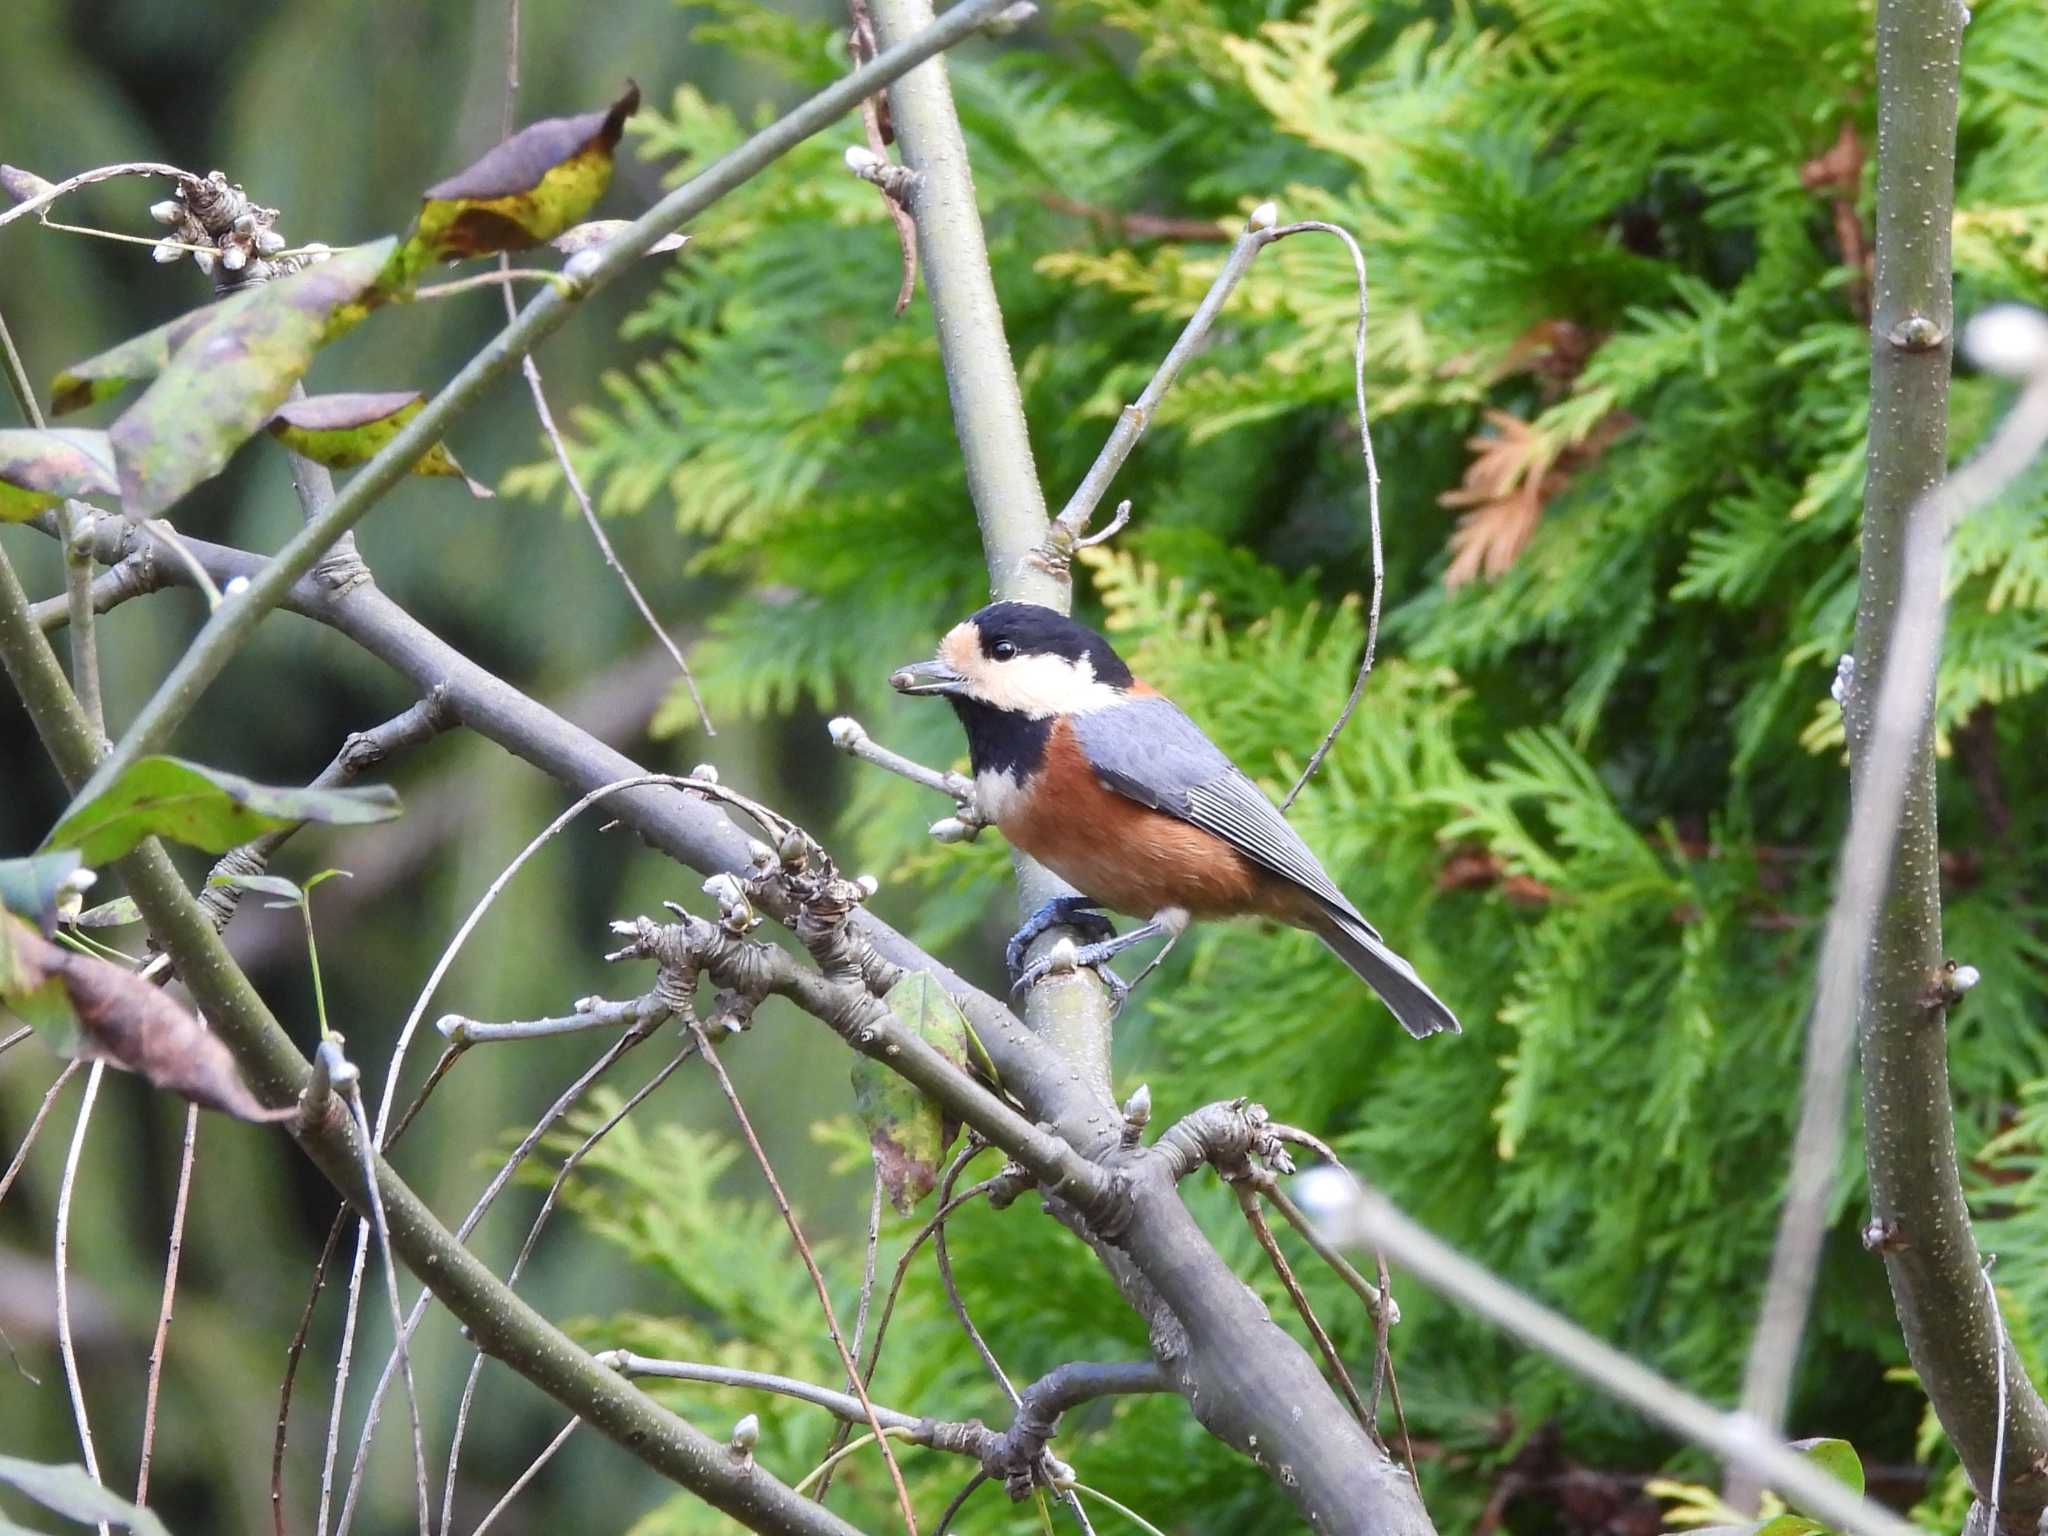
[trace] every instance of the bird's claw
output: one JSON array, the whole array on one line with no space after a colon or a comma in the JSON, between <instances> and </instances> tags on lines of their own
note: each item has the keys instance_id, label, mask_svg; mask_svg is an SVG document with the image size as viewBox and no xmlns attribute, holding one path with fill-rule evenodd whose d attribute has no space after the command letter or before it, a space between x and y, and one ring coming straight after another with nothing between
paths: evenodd
<instances>
[{"instance_id":1,"label":"bird's claw","mask_svg":"<svg viewBox=\"0 0 2048 1536\"><path fill-rule=\"evenodd\" d=\"M1056 926L1070 926L1086 940L1103 941L1115 937L1114 927L1105 916L1086 907L1084 898L1060 897L1048 901L1028 918L1007 943L1005 953L1006 966L1011 976L1021 978L1025 969L1025 956L1030 944L1042 934ZM1017 987L1024 985L1020 978Z\"/></svg>"},{"instance_id":2,"label":"bird's claw","mask_svg":"<svg viewBox=\"0 0 2048 1536\"><path fill-rule=\"evenodd\" d=\"M1094 970L1111 996L1112 1014L1120 1012L1131 989L1106 962L1117 950L1111 941L1100 941L1077 946L1071 938L1062 936L1043 956L1018 970L1012 989L1013 994L1021 994L1039 981L1052 974L1066 974L1085 967Z\"/></svg>"}]
</instances>

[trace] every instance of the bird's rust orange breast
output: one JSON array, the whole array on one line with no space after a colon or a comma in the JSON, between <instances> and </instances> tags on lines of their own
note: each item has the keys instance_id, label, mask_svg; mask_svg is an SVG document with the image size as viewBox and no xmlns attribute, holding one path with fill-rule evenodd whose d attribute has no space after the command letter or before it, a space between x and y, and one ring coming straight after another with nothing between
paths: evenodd
<instances>
[{"instance_id":1,"label":"bird's rust orange breast","mask_svg":"<svg viewBox=\"0 0 2048 1536\"><path fill-rule=\"evenodd\" d=\"M1103 783L1090 766L1068 721L1059 719L1051 729L1042 769L1006 807L996 823L1004 836L1090 898L1124 913L1147 917L1164 908L1180 907L1198 917L1258 913L1287 918L1292 906L1285 884L1266 874L1222 838L1124 796Z\"/></svg>"}]
</instances>

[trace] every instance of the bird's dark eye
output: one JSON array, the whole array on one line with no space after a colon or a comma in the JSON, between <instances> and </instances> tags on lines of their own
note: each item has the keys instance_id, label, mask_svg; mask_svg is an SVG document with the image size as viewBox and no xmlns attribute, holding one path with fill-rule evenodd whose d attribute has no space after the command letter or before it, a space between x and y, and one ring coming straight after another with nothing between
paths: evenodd
<instances>
[{"instance_id":1,"label":"bird's dark eye","mask_svg":"<svg viewBox=\"0 0 2048 1536\"><path fill-rule=\"evenodd\" d=\"M992 648L991 653L997 661L1006 661L1013 658L1016 654L1016 647L1013 642L1006 640L998 640Z\"/></svg>"}]
</instances>

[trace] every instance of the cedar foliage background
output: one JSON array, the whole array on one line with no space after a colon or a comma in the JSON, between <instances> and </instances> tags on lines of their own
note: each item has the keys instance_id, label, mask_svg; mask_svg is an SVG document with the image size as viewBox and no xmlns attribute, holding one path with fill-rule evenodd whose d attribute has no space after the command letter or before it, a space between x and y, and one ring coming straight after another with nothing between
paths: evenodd
<instances>
[{"instance_id":1,"label":"cedar foliage background","mask_svg":"<svg viewBox=\"0 0 2048 1536\"><path fill-rule=\"evenodd\" d=\"M1801 172L1872 126L1869 8L1836 0L1518 0L1482 5L1069 0L1020 47L970 49L951 64L1047 492L1063 497L1204 289L1224 246L1135 238L1068 206L1237 221L1260 199L1358 230L1373 270L1370 384L1388 530L1388 618L1364 709L1293 814L1345 886L1467 1020L1466 1038L1416 1046L1308 939L1238 927L1192 936L1119 1025L1119 1079L1170 1107L1243 1092L1330 1136L1417 1213L1591 1327L1712 1396L1732 1393L1752 1321L1794 1107L1799 1034L1845 779L1829 679L1851 629L1867 348L1835 200L1867 210L1867 180L1810 190ZM628 320L601 390L578 382L605 340L548 360L554 404L658 608L702 617L692 654L729 763L887 881L878 907L988 982L1012 915L1000 839L941 849L921 834L941 806L826 749L822 719L843 710L927 761L960 753L947 712L894 699L881 681L984 593L927 307L891 321L899 258L875 191L839 169L847 133L818 140L720 208ZM1337 244L1302 238L1266 251L1118 484L1137 519L1082 575L1084 610L1269 788L1286 785L1350 686L1369 575L1350 395L1351 272ZM2039 842L2048 650L2048 475L2040 473L1964 532L1941 687L1950 951L1985 974L1952 1026L1958 1104L2013 1330L2030 1350L2048 1282L2048 1067ZM715 1106L692 1087L606 1144L572 1201L593 1244L559 1235L534 1289L594 1340L823 1378L832 1374L801 1277ZM389 225L370 171L393 158L454 165L494 132L499 7L307 8L257 34L192 161L224 164L312 238ZM552 474L515 408L495 449L526 504L380 520L368 553L434 621L529 685L569 683L640 644L624 605L596 576L566 570ZM638 177L728 147L772 100L839 71L838 14L717 4L625 6L612 36L530 4L528 103L550 111L619 73L637 38L692 36L649 85ZM1497 1470L1539 1429L1593 1468L1704 1474L1638 1423L1410 1289L1395 1351L1439 1528L1468 1529ZM1967 34L1957 236L1960 313L2009 297L2048 304L2048 20L2026 0L1984 0ZM171 1494L225 1526L267 1522L245 1477L298 1293L200 1266L179 1315L209 1347L172 1355ZM1849 1167L1792 1430L1850 1436L1870 1462L1934 1461L1930 1514L1952 1529L1962 1510L1902 1360L1879 1268L1860 1252L1857 1165ZM952 1224L961 1284L998 1354L1018 1380L1065 1359L1133 1357L1144 1340L1093 1264L1033 1213L973 1210ZM609 984L590 964L600 920L675 893L665 875L587 835L506 908L506 943L447 1004L512 1017ZM351 917L361 971L329 980L371 1041L473 893L554 805L521 773L448 745L416 771L460 782L491 819L397 911ZM1074 1416L1059 1451L1166 1530L1285 1530L1263 1481L1164 1402L1137 1398ZM796 1045L767 1015L731 1060L787 1160L839 1293L857 1286L866 1171L837 1056ZM396 694L344 648L298 633L260 646L248 675L300 677L322 710L285 711L237 768L288 779ZM147 152L111 89L43 99L69 62L37 43L3 112L20 159L52 169ZM1003 1416L927 1268L905 1295L877 1400ZM293 71L353 25L385 98L442 111L439 142L326 71L322 112L362 124L360 153L313 165L315 135L290 133ZM101 1155L112 1200L81 1240L138 1255L117 1314L151 1315L156 1241L126 1236L170 1127L147 1111ZM415 1153L443 1193L473 1184L472 1153L571 1057L525 1056ZM56 321L129 284L42 254L7 305L34 363L93 351ZM290 1178L221 1155L219 1233L252 1219L293 1254L327 1217ZM758 1409L764 1458L792 1467L823 1447L827 1427L803 1407L682 1389L675 1400L709 1428ZM656 1495L573 1443L535 1521L559 1520L601 1491L622 1528ZM502 1487L556 1423L543 1410L485 1398L472 1476ZM210 532L259 541L282 526L283 481L244 469ZM175 28L147 5L102 6L134 74ZM857 1459L840 1478L850 1518L882 1529L891 1505L878 1467ZM23 1249L47 1236L47 1147L3 1229ZM401 1436L376 1461L376 1529L408 1525ZM1959 455L1995 416L2000 391L1968 377L1956 389ZM1354 1359L1370 1357L1365 1320L1313 1271L1308 1284ZM1225 1196L1194 1194L1254 1285L1270 1285ZM708 755L680 692L657 716L677 766ZM9 1386L37 1426L24 1454L62 1450L63 1406ZM1037 1515L981 1493L961 1529L1033 1530ZM708 1532L716 1518L675 1498L635 1529ZM461 112L437 101L432 57L472 60ZM467 321L422 317L416 358L471 341ZM951 1493L955 1467L905 1458L921 1507ZM1515 1530L1572 1529L1548 1499L1514 1505ZM111 341L194 297L150 287L160 310L87 333ZM507 590L540 595L546 634L506 619ZM41 1087L6 1083L9 1131ZM459 527L470 580L439 563ZM446 1327L423 1358L459 1360ZM313 847L297 874L349 856Z\"/></svg>"}]
</instances>

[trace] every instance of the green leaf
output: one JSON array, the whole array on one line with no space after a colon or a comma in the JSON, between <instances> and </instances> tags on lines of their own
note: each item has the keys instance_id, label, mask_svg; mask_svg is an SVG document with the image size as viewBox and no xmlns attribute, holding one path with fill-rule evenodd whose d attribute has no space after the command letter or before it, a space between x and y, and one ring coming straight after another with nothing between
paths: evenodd
<instances>
[{"instance_id":1,"label":"green leaf","mask_svg":"<svg viewBox=\"0 0 2048 1536\"><path fill-rule=\"evenodd\" d=\"M1865 1475L1858 1453L1848 1441L1836 1438L1816 1438L1791 1442L1790 1448L1860 1496L1865 1492ZM1791 1533L1772 1532L1770 1536L1791 1536ZM1797 1503L1788 1497L1788 1502Z\"/></svg>"},{"instance_id":2,"label":"green leaf","mask_svg":"<svg viewBox=\"0 0 2048 1536\"><path fill-rule=\"evenodd\" d=\"M957 1130L935 1101L872 1057L859 1056L851 1069L857 1109L890 1201L900 1214L909 1214L935 1184L939 1166ZM964 1070L973 1046L971 1031L963 1014L933 975L921 971L902 978L884 998L895 1017Z\"/></svg>"},{"instance_id":3,"label":"green leaf","mask_svg":"<svg viewBox=\"0 0 2048 1536\"><path fill-rule=\"evenodd\" d=\"M118 495L119 486L108 436L97 430L0 430L0 522L25 521L66 497Z\"/></svg>"},{"instance_id":4,"label":"green leaf","mask_svg":"<svg viewBox=\"0 0 2048 1536\"><path fill-rule=\"evenodd\" d=\"M212 879L209 884L221 885L280 898L286 905L297 906L304 900L304 892L300 886L285 877L265 874L259 875L230 874Z\"/></svg>"},{"instance_id":5,"label":"green leaf","mask_svg":"<svg viewBox=\"0 0 2048 1536\"><path fill-rule=\"evenodd\" d=\"M267 422L269 432L292 450L330 468L350 468L368 461L423 409L424 395L414 392L329 394L285 402ZM436 441L411 467L410 473L423 476L461 478L474 498L489 499L496 493L466 475L445 445Z\"/></svg>"},{"instance_id":6,"label":"green leaf","mask_svg":"<svg viewBox=\"0 0 2048 1536\"><path fill-rule=\"evenodd\" d=\"M84 911L75 921L74 926L82 928L110 928L130 925L142 922L141 913L132 898L122 897L98 905Z\"/></svg>"},{"instance_id":7,"label":"green leaf","mask_svg":"<svg viewBox=\"0 0 2048 1536\"><path fill-rule=\"evenodd\" d=\"M107 1522L125 1527L141 1536L169 1536L167 1529L155 1514L122 1498L101 1486L81 1466L44 1464L0 1454L0 1480L43 1507L73 1520L92 1523Z\"/></svg>"},{"instance_id":8,"label":"green leaf","mask_svg":"<svg viewBox=\"0 0 2048 1536\"><path fill-rule=\"evenodd\" d=\"M293 1109L269 1110L245 1087L231 1052L198 1018L135 973L94 956L80 954L48 940L15 917L0 912L0 1005L20 1014L55 1052L81 1060L102 1061L142 1076L153 1084L201 1105L259 1123L289 1117Z\"/></svg>"},{"instance_id":9,"label":"green leaf","mask_svg":"<svg viewBox=\"0 0 2048 1536\"><path fill-rule=\"evenodd\" d=\"M6 912L0 912L0 1010L19 1019L63 1054L69 1054L75 1045L75 1031L67 998L49 963L49 954L56 949L33 928Z\"/></svg>"},{"instance_id":10,"label":"green leaf","mask_svg":"<svg viewBox=\"0 0 2048 1536\"><path fill-rule=\"evenodd\" d=\"M172 349L168 361L144 395L117 420L110 432L125 510L134 517L154 517L224 466L233 451L272 417L305 372L316 350L336 333L341 311L372 295L395 246L388 238L348 249L297 273L268 283L231 303L216 306L205 322Z\"/></svg>"},{"instance_id":11,"label":"green leaf","mask_svg":"<svg viewBox=\"0 0 2048 1536\"><path fill-rule=\"evenodd\" d=\"M67 892L84 888L72 880L83 862L74 850L56 852L0 861L0 907L45 928L56 913L60 900Z\"/></svg>"},{"instance_id":12,"label":"green leaf","mask_svg":"<svg viewBox=\"0 0 2048 1536\"><path fill-rule=\"evenodd\" d=\"M605 191L611 178L614 151L626 120L639 108L639 87L630 82L620 98L603 111L536 122L502 142L467 169L427 189L417 223L395 262L408 279L432 263L521 249L555 239L576 224Z\"/></svg>"},{"instance_id":13,"label":"green leaf","mask_svg":"<svg viewBox=\"0 0 2048 1536\"><path fill-rule=\"evenodd\" d=\"M59 372L52 381L51 413L63 415L117 395L131 384L154 378L167 367L173 354L198 331L231 309L245 306L259 290L250 290L195 310Z\"/></svg>"},{"instance_id":14,"label":"green leaf","mask_svg":"<svg viewBox=\"0 0 2048 1536\"><path fill-rule=\"evenodd\" d=\"M89 803L72 809L44 841L46 849L76 848L87 864L100 865L119 858L150 836L163 836L216 854L270 831L284 830L305 821L350 825L385 821L400 814L396 792L384 785L339 789L279 788L260 785L237 775L163 755L140 759Z\"/></svg>"}]
</instances>

